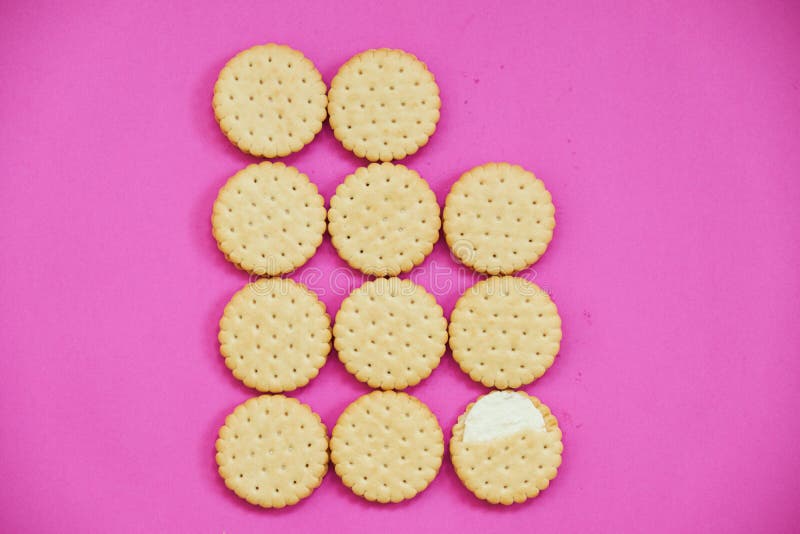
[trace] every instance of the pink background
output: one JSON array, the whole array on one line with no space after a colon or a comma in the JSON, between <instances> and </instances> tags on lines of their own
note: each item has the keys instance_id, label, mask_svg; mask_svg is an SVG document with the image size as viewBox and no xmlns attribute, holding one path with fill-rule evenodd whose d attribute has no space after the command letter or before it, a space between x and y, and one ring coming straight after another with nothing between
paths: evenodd
<instances>
[{"instance_id":1,"label":"pink background","mask_svg":"<svg viewBox=\"0 0 800 534\"><path fill-rule=\"evenodd\" d=\"M800 8L794 2L657 2L503 3L408 1L386 10L377 2L249 2L237 8L226 2L34 2L7 0L0 4L0 262L0 421L0 530L7 532L319 532L323 527L476 532L507 530L598 532L787 532L797 529L800 494L800 327L799 233L800 229ZM447 458L437 478L420 497L397 506L372 505L352 495L331 471L313 496L283 512L257 509L236 498L217 476L213 448L217 430L232 407L254 394L231 377L217 351L217 321L227 300L248 279L217 252L208 221L216 192L229 176L254 159L239 152L219 132L210 107L213 83L224 62L241 48L270 41L288 43L310 56L328 81L350 55L372 46L402 47L419 55L435 74L442 91L442 119L429 145L404 162L427 178L441 201L460 172L491 159L518 162L544 179L557 205L557 227L551 248L527 275L552 292L564 320L563 351L547 375L525 389L552 406L565 433L565 456L559 476L539 499L511 508L493 508L473 498L459 483ZM435 410L446 435L465 405L485 390L461 373L448 353L430 379L411 391ZM328 200L343 177L362 163L339 146L327 125L310 147L284 160L307 173ZM313 406L330 428L346 405L368 389L350 377L333 354L317 379L294 395ZM344 267L327 238L317 255L295 276ZM342 298L324 277L310 282L334 313ZM423 267L454 268L442 239ZM452 291L439 297L448 315L458 294Z\"/></svg>"}]
</instances>

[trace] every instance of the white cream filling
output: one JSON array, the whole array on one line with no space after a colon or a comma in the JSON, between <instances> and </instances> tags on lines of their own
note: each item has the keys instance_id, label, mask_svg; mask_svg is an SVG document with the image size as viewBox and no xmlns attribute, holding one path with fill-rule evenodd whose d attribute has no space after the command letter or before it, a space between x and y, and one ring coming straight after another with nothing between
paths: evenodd
<instances>
[{"instance_id":1,"label":"white cream filling","mask_svg":"<svg viewBox=\"0 0 800 534\"><path fill-rule=\"evenodd\" d=\"M464 443L489 441L513 434L524 430L545 431L545 424L543 416L527 396L518 392L496 391L484 396L474 404L466 416L463 439Z\"/></svg>"}]
</instances>

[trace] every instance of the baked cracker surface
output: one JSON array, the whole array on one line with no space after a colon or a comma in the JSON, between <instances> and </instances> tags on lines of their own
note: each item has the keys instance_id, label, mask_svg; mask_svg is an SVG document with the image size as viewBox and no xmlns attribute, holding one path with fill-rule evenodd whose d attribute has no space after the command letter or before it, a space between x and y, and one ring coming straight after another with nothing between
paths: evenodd
<instances>
[{"instance_id":1,"label":"baked cracker surface","mask_svg":"<svg viewBox=\"0 0 800 534\"><path fill-rule=\"evenodd\" d=\"M479 282L467 290L457 301L450 318L449 331L449 343L453 356L463 371L476 381L486 386L500 389L517 388L538 378L552 365L559 350L562 337L561 320L556 306L547 293L537 285L520 277L508 276L493 276Z\"/></svg>"},{"instance_id":2,"label":"baked cracker surface","mask_svg":"<svg viewBox=\"0 0 800 534\"><path fill-rule=\"evenodd\" d=\"M403 389L416 384L428 376L439 363L446 347L447 333L447 323L442 310L433 296L422 287L410 281L397 278L378 278L355 289L343 302L336 316L334 328L334 344L340 359L350 373L373 388L390 389Z\"/></svg>"},{"instance_id":3,"label":"baked cracker surface","mask_svg":"<svg viewBox=\"0 0 800 534\"><path fill-rule=\"evenodd\" d=\"M226 306L219 325L220 351L234 376L248 386L263 392L290 391L303 386L316 376L325 362L330 349L331 332L330 319L324 304L306 287L289 279L275 278L264 278L248 284L234 295Z\"/></svg>"},{"instance_id":4,"label":"baked cracker surface","mask_svg":"<svg viewBox=\"0 0 800 534\"><path fill-rule=\"evenodd\" d=\"M395 49L371 49L354 56L341 67L332 81L328 96L328 110L331 126L337 139L348 149L360 157L373 161L389 161L403 158L416 152L427 143L430 136L434 133L440 114L439 89L432 74L424 63L411 53Z\"/></svg>"},{"instance_id":5,"label":"baked cracker surface","mask_svg":"<svg viewBox=\"0 0 800 534\"><path fill-rule=\"evenodd\" d=\"M548 407L537 398L522 392L515 393L529 398L542 415L545 423L545 431L526 430L485 442L464 443L465 420L475 403L470 404L452 429L450 444L450 456L457 475L467 489L479 498L494 504L505 504L520 503L536 496L549 486L551 480L556 477L563 449L562 436L557 420Z\"/></svg>"},{"instance_id":6,"label":"baked cracker surface","mask_svg":"<svg viewBox=\"0 0 800 534\"><path fill-rule=\"evenodd\" d=\"M446 199L443 214L443 229L447 243L454 255L464 264L480 272L491 274L511 274L536 262L545 251L552 238L555 225L555 210L551 196L542 182L530 172L517 165L505 163L487 163L464 173L453 185Z\"/></svg>"},{"instance_id":7,"label":"baked cracker surface","mask_svg":"<svg viewBox=\"0 0 800 534\"><path fill-rule=\"evenodd\" d=\"M264 162L250 165L235 174L220 190L213 207L212 220L212 232L220 249L235 266L252 274L272 276L290 272L302 265L313 255L322 241L326 226L324 200L308 177L295 168L281 163Z\"/></svg>"},{"instance_id":8,"label":"baked cracker surface","mask_svg":"<svg viewBox=\"0 0 800 534\"><path fill-rule=\"evenodd\" d=\"M328 442L326 429L319 416L306 405L282 395L263 395L248 400L234 409L220 429L216 445L218 470L226 485L240 497L253 504L268 508L279 508L296 503L313 492L320 484L328 468Z\"/></svg>"},{"instance_id":9,"label":"baked cracker surface","mask_svg":"<svg viewBox=\"0 0 800 534\"><path fill-rule=\"evenodd\" d=\"M376 391L361 397L348 406L340 416L332 432L331 445L331 458L337 473L345 485L356 494L368 500L384 503L401 501L412 498L427 487L436 475L441 465L443 450L443 437L441 429L434 415L421 401L404 393L389 391Z\"/></svg>"},{"instance_id":10,"label":"baked cracker surface","mask_svg":"<svg viewBox=\"0 0 800 534\"><path fill-rule=\"evenodd\" d=\"M427 183L414 171L402 165L383 163L359 168L339 185L330 202L328 229L337 252L350 266L367 274L379 276L393 276L410 270L429 254L438 238L441 224L439 206L435 196Z\"/></svg>"},{"instance_id":11,"label":"baked cracker surface","mask_svg":"<svg viewBox=\"0 0 800 534\"><path fill-rule=\"evenodd\" d=\"M237 54L223 67L214 86L213 107L216 119L227 138L240 149L255 156L270 158L284 156L297 151L310 142L320 130L327 114L327 97L325 84L313 63L300 52L287 46L272 43L252 47Z\"/></svg>"}]
</instances>

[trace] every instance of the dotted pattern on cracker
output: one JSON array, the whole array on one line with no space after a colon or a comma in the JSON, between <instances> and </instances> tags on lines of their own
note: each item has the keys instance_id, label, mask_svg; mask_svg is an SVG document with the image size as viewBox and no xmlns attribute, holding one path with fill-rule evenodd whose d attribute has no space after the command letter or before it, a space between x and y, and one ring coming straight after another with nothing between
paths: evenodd
<instances>
[{"instance_id":1,"label":"dotted pattern on cracker","mask_svg":"<svg viewBox=\"0 0 800 534\"><path fill-rule=\"evenodd\" d=\"M228 488L250 503L267 508L279 508L293 504L312 493L320 484L328 468L328 442L326 429L319 416L308 407L295 399L277 395L264 395L249 400L239 406L228 416L216 442L218 470Z\"/></svg>"},{"instance_id":2,"label":"dotted pattern on cracker","mask_svg":"<svg viewBox=\"0 0 800 534\"><path fill-rule=\"evenodd\" d=\"M403 158L418 151L435 131L441 105L438 86L426 65L413 55L401 50L383 49L372 49L354 56L341 67L332 81L328 97L328 110L332 129L345 148L370 161L389 161Z\"/></svg>"},{"instance_id":3,"label":"dotted pattern on cracker","mask_svg":"<svg viewBox=\"0 0 800 534\"><path fill-rule=\"evenodd\" d=\"M221 71L214 88L213 107L216 119L227 138L240 149L255 156L270 158L284 156L297 151L310 142L320 130L327 114L326 110L327 102L326 87L318 70L302 53L287 46L274 44L267 44L253 47L239 53L228 62Z\"/></svg>"},{"instance_id":4,"label":"dotted pattern on cracker","mask_svg":"<svg viewBox=\"0 0 800 534\"><path fill-rule=\"evenodd\" d=\"M303 386L316 376L325 362L330 349L331 332L330 319L322 302L304 286L289 279L269 278L250 283L235 294L226 306L220 322L219 340L221 353L234 376L248 386L263 392L290 391Z\"/></svg>"},{"instance_id":5,"label":"dotted pattern on cracker","mask_svg":"<svg viewBox=\"0 0 800 534\"><path fill-rule=\"evenodd\" d=\"M449 329L449 343L454 358L465 373L483 385L500 389L517 388L538 378L551 366L559 350L562 335L560 318L556 306L545 291L535 284L519 277L506 276L502 277L491 277L476 284L465 292L458 300L451 315Z\"/></svg>"},{"instance_id":6,"label":"dotted pattern on cracker","mask_svg":"<svg viewBox=\"0 0 800 534\"><path fill-rule=\"evenodd\" d=\"M333 331L335 348L348 371L358 379L374 388L389 389L402 389L416 384L428 376L439 363L446 347L447 335L447 322L440 307L433 296L422 287L408 280L379 278L364 284L352 292L343 302L337 314Z\"/></svg>"},{"instance_id":7,"label":"dotted pattern on cracker","mask_svg":"<svg viewBox=\"0 0 800 534\"><path fill-rule=\"evenodd\" d=\"M222 187L214 204L212 218L212 231L219 248L235 266L252 274L272 276L290 272L305 263L315 252L322 241L326 226L324 200L313 183L295 168L279 163L264 162L258 165L253 164L238 172Z\"/></svg>"},{"instance_id":8,"label":"dotted pattern on cracker","mask_svg":"<svg viewBox=\"0 0 800 534\"><path fill-rule=\"evenodd\" d=\"M545 431L525 430L512 435L485 442L464 443L465 418L475 403L469 405L453 428L450 443L450 456L457 475L464 485L479 498L494 504L506 504L519 503L534 497L549 486L550 481L557 475L557 469L561 463L561 454L563 450L562 435L555 417L547 406L534 397L521 392L516 392L529 398L545 419Z\"/></svg>"},{"instance_id":9,"label":"dotted pattern on cracker","mask_svg":"<svg viewBox=\"0 0 800 534\"><path fill-rule=\"evenodd\" d=\"M331 199L328 213L329 229L333 244L341 258L351 266L367 274L381 276L393 276L410 270L429 254L438 238L441 224L437 200L427 183L414 171L402 165L383 163L360 168L350 175L337 187L335 195Z\"/></svg>"},{"instance_id":10,"label":"dotted pattern on cracker","mask_svg":"<svg viewBox=\"0 0 800 534\"><path fill-rule=\"evenodd\" d=\"M545 251L552 238L555 221L554 215L555 211L550 194L540 180L520 166L503 163L489 163L474 168L462 175L452 187L446 199L443 214L443 227L446 240L453 254L464 264L478 271L493 274L510 274L535 263Z\"/></svg>"},{"instance_id":11,"label":"dotted pattern on cracker","mask_svg":"<svg viewBox=\"0 0 800 534\"><path fill-rule=\"evenodd\" d=\"M377 391L361 397L348 406L339 418L332 432L331 445L331 456L336 472L345 484L356 494L370 501L387 502L399 502L413 497L428 486L440 468L443 452L443 437L441 429L434 415L422 402L404 393L385 391Z\"/></svg>"}]
</instances>

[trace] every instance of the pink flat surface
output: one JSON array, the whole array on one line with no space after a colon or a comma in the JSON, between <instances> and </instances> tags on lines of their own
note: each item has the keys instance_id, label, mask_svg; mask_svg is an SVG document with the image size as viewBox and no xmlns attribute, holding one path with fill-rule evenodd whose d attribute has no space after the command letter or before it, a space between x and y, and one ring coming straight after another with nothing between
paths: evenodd
<instances>
[{"instance_id":1,"label":"pink flat surface","mask_svg":"<svg viewBox=\"0 0 800 534\"><path fill-rule=\"evenodd\" d=\"M799 235L800 231L800 10L795 2L668 2L502 3L409 1L385 10L379 2L251 2L239 7L220 2L30 2L7 0L0 5L0 314L0 530L7 532L148 532L235 533L366 529L383 532L435 531L638 532L789 532L797 529L800 494L800 327ZM416 499L394 507L369 504L350 493L331 470L314 495L289 510L269 511L250 506L226 489L216 471L213 442L226 414L254 393L232 378L217 351L217 321L228 298L248 280L218 253L210 232L210 212L217 190L233 173L255 159L238 152L219 132L210 107L213 82L226 60L242 48L269 41L288 43L312 57L328 83L346 58L368 47L401 47L419 55L436 75L443 99L441 122L429 145L404 162L427 178L441 202L459 173L489 160L521 163L545 181L557 205L557 227L551 248L527 275L552 293L565 323L562 351L548 374L524 390L540 397L559 417L565 436L564 464L552 486L534 501L508 508L491 507L473 498L459 483L447 458L433 484ZM435 411L447 435L464 406L486 390L461 373L448 353L432 376L412 391ZM285 160L308 174L328 200L343 177L363 163L339 146L327 125L312 145ZM331 428L345 406L368 389L349 375L333 353L317 380L293 394L313 407ZM327 237L317 255L298 273L334 311L357 276L338 258ZM469 273L452 264L443 240L412 277L431 287L434 271L452 284L438 296L448 315Z\"/></svg>"}]
</instances>

